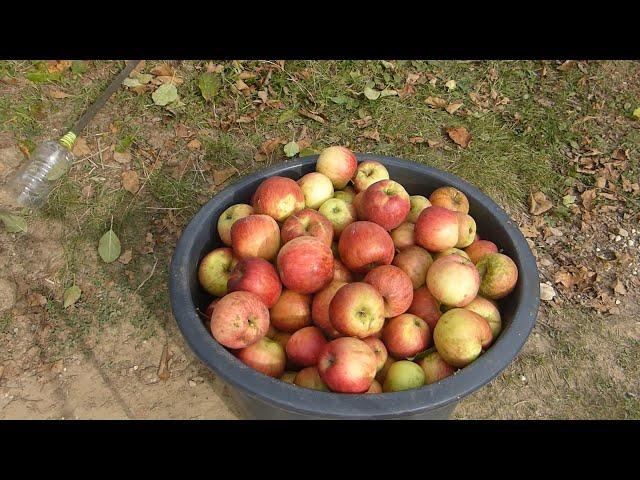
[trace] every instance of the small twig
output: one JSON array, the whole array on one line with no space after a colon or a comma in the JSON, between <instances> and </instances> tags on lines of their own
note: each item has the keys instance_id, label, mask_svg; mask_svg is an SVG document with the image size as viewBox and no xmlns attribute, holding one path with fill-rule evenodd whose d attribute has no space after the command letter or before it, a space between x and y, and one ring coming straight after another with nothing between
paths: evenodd
<instances>
[{"instance_id":1,"label":"small twig","mask_svg":"<svg viewBox=\"0 0 640 480\"><path fill-rule=\"evenodd\" d=\"M137 293L140 288L153 276L156 267L158 262L158 258L157 257L150 273L136 289L133 293Z\"/></svg>"}]
</instances>

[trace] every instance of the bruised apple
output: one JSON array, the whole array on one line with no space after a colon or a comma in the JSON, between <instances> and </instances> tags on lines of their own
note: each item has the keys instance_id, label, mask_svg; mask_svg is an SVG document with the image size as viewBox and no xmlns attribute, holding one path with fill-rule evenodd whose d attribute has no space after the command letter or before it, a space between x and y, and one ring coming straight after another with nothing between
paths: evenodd
<instances>
[{"instance_id":1,"label":"bruised apple","mask_svg":"<svg viewBox=\"0 0 640 480\"><path fill-rule=\"evenodd\" d=\"M465 251L473 263L476 264L486 255L492 253L497 253L498 249L496 245L492 242L487 240L475 240L472 244L465 248Z\"/></svg>"},{"instance_id":2,"label":"bruised apple","mask_svg":"<svg viewBox=\"0 0 640 480\"><path fill-rule=\"evenodd\" d=\"M269 309L273 307L279 299L282 289L281 283L277 273L273 265L262 258L248 258L238 262L229 275L228 288L229 292L238 291L248 291L257 295Z\"/></svg>"},{"instance_id":3,"label":"bruised apple","mask_svg":"<svg viewBox=\"0 0 640 480\"><path fill-rule=\"evenodd\" d=\"M435 260L427 272L426 281L426 286L435 298L440 302L446 305L456 307L463 307L468 304L476 297L480 284L480 277L479 272L475 265L470 261L463 257L458 255L451 255Z\"/></svg>"},{"instance_id":4,"label":"bruised apple","mask_svg":"<svg viewBox=\"0 0 640 480\"><path fill-rule=\"evenodd\" d=\"M452 211L462 212L463 213L468 214L469 210L469 203L466 195L457 189L451 186L444 186L433 191L429 198L432 205L446 208Z\"/></svg>"},{"instance_id":5,"label":"bruised apple","mask_svg":"<svg viewBox=\"0 0 640 480\"><path fill-rule=\"evenodd\" d=\"M476 265L480 276L480 287L479 292L483 297L495 300L503 298L513 291L518 279L518 270L516 265L510 257L500 253L492 253L484 256L480 259Z\"/></svg>"}]
</instances>

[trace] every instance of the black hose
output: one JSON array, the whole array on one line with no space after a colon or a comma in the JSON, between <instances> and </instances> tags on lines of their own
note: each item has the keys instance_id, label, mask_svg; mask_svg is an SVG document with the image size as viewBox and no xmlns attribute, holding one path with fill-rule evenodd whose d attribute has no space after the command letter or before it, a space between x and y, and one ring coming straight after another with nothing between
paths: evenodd
<instances>
[{"instance_id":1,"label":"black hose","mask_svg":"<svg viewBox=\"0 0 640 480\"><path fill-rule=\"evenodd\" d=\"M125 67L112 81L103 93L85 112L73 127L71 130L77 137L95 115L104 105L111 95L116 91L127 76L132 72L135 67L139 64L140 60L129 60Z\"/></svg>"}]
</instances>

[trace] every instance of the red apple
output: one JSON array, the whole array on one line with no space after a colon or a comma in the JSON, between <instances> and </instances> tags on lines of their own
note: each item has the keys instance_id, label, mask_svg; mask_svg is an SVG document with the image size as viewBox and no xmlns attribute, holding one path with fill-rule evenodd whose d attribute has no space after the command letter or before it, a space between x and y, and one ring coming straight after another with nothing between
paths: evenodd
<instances>
[{"instance_id":1,"label":"red apple","mask_svg":"<svg viewBox=\"0 0 640 480\"><path fill-rule=\"evenodd\" d=\"M468 246L473 243L475 238L476 232L476 223L474 219L469 215L461 212L457 212L456 214L458 218L458 241L456 244L456 248L464 248Z\"/></svg>"},{"instance_id":2,"label":"red apple","mask_svg":"<svg viewBox=\"0 0 640 480\"><path fill-rule=\"evenodd\" d=\"M250 367L266 375L276 378L280 377L284 372L286 360L283 348L276 342L270 339L265 336L256 342L240 350L236 354L237 358Z\"/></svg>"},{"instance_id":3,"label":"red apple","mask_svg":"<svg viewBox=\"0 0 640 480\"><path fill-rule=\"evenodd\" d=\"M423 319L429 325L431 333L433 332L438 321L442 314L440 310L440 304L429 291L425 285L414 291L413 301L407 312L415 315Z\"/></svg>"},{"instance_id":4,"label":"red apple","mask_svg":"<svg viewBox=\"0 0 640 480\"><path fill-rule=\"evenodd\" d=\"M326 384L322 379L316 366L311 366L303 369L298 372L295 378L293 383L298 386L310 389L321 391L330 392L329 388Z\"/></svg>"},{"instance_id":5,"label":"red apple","mask_svg":"<svg viewBox=\"0 0 640 480\"><path fill-rule=\"evenodd\" d=\"M353 199L352 204L356 211L356 218L359 220L367 220L365 214L363 206L363 201L366 190L357 193Z\"/></svg>"},{"instance_id":6,"label":"red apple","mask_svg":"<svg viewBox=\"0 0 640 480\"><path fill-rule=\"evenodd\" d=\"M425 384L432 384L454 374L456 369L445 362L437 351L435 351L430 353L420 360L418 363L425 373Z\"/></svg>"},{"instance_id":7,"label":"red apple","mask_svg":"<svg viewBox=\"0 0 640 480\"><path fill-rule=\"evenodd\" d=\"M380 383L383 384L387 373L389 369L397 360L390 356L388 356L382 369L380 369L376 375L375 379Z\"/></svg>"},{"instance_id":8,"label":"red apple","mask_svg":"<svg viewBox=\"0 0 640 480\"><path fill-rule=\"evenodd\" d=\"M492 253L482 257L476 265L480 278L480 287L479 292L484 297L495 300L503 298L513 291L518 279L518 270L516 265L510 257L500 253Z\"/></svg>"},{"instance_id":9,"label":"red apple","mask_svg":"<svg viewBox=\"0 0 640 480\"><path fill-rule=\"evenodd\" d=\"M240 349L248 346L256 342L266 334L269 328L269 311L262 301L254 293L239 291L229 293L220 299L213 311L211 321L211 331L214 338L223 346L233 349Z\"/></svg>"},{"instance_id":10,"label":"red apple","mask_svg":"<svg viewBox=\"0 0 640 480\"><path fill-rule=\"evenodd\" d=\"M411 280L414 289L418 289L425 284L427 271L433 262L432 258L428 251L418 246L409 246L395 255L393 264L405 272Z\"/></svg>"},{"instance_id":11,"label":"red apple","mask_svg":"<svg viewBox=\"0 0 640 480\"><path fill-rule=\"evenodd\" d=\"M283 222L291 215L305 208L305 197L299 185L292 179L278 176L274 176L263 181L258 187L254 193L252 200L252 205L256 213L268 215L279 222Z\"/></svg>"},{"instance_id":12,"label":"red apple","mask_svg":"<svg viewBox=\"0 0 640 480\"><path fill-rule=\"evenodd\" d=\"M311 296L298 293L291 290L284 289L277 302L270 310L270 316L272 324L279 330L285 332L292 333L311 324Z\"/></svg>"},{"instance_id":13,"label":"red apple","mask_svg":"<svg viewBox=\"0 0 640 480\"><path fill-rule=\"evenodd\" d=\"M448 306L463 307L468 304L476 297L480 284L480 276L478 270L472 262L461 256L457 255L451 255L435 260L427 272L426 281L426 286L434 297L440 302Z\"/></svg>"},{"instance_id":14,"label":"red apple","mask_svg":"<svg viewBox=\"0 0 640 480\"><path fill-rule=\"evenodd\" d=\"M371 185L381 180L387 180L390 178L386 167L379 162L371 160L360 162L357 168L353 181L356 192L360 192L366 190Z\"/></svg>"},{"instance_id":15,"label":"red apple","mask_svg":"<svg viewBox=\"0 0 640 480\"><path fill-rule=\"evenodd\" d=\"M494 339L498 336L501 330L501 315L497 303L492 300L477 296L473 301L464 307L464 308L473 312L483 317L490 325Z\"/></svg>"},{"instance_id":16,"label":"red apple","mask_svg":"<svg viewBox=\"0 0 640 480\"><path fill-rule=\"evenodd\" d=\"M394 255L394 246L393 241L387 232L380 226L372 222L366 221L357 221L346 227L339 239L339 250L341 261L346 265L349 270L356 272L365 272L380 265L387 265L392 262Z\"/></svg>"},{"instance_id":17,"label":"red apple","mask_svg":"<svg viewBox=\"0 0 640 480\"><path fill-rule=\"evenodd\" d=\"M420 215L415 226L415 236L416 244L432 252L440 252L453 247L458 243L458 220L456 214L448 209L436 206L432 206L424 209Z\"/></svg>"},{"instance_id":18,"label":"red apple","mask_svg":"<svg viewBox=\"0 0 640 480\"><path fill-rule=\"evenodd\" d=\"M212 295L220 297L224 296L228 291L228 281L231 271L237 263L237 259L235 258L231 249L226 247L216 249L209 253L201 260L198 271L198 276L199 282L203 289Z\"/></svg>"},{"instance_id":19,"label":"red apple","mask_svg":"<svg viewBox=\"0 0 640 480\"><path fill-rule=\"evenodd\" d=\"M452 366L461 368L473 362L480 354L482 350L487 348L492 342L492 334L490 326L485 319L473 312L462 308L454 308L444 313L438 322L434 331L434 339L435 347L446 363Z\"/></svg>"},{"instance_id":20,"label":"red apple","mask_svg":"<svg viewBox=\"0 0 640 480\"><path fill-rule=\"evenodd\" d=\"M353 275L346 267L341 261L334 257L334 269L333 280L337 280L343 282L349 283L353 282Z\"/></svg>"},{"instance_id":21,"label":"red apple","mask_svg":"<svg viewBox=\"0 0 640 480\"><path fill-rule=\"evenodd\" d=\"M355 174L357 166L357 161L355 156L348 148L340 146L333 146L324 149L320 154L316 163L316 171L325 175L332 181L334 189L343 189Z\"/></svg>"},{"instance_id":22,"label":"red apple","mask_svg":"<svg viewBox=\"0 0 640 480\"><path fill-rule=\"evenodd\" d=\"M403 314L389 320L384 327L382 331L382 339L390 355L397 359L400 359L414 356L428 347L431 341L431 334L429 326L424 320L417 316L412 314Z\"/></svg>"},{"instance_id":23,"label":"red apple","mask_svg":"<svg viewBox=\"0 0 640 480\"><path fill-rule=\"evenodd\" d=\"M286 345L286 354L288 359L294 364L298 366L304 367L316 365L321 350L327 342L321 330L317 327L313 326L309 326L301 329L292 334Z\"/></svg>"},{"instance_id":24,"label":"red apple","mask_svg":"<svg viewBox=\"0 0 640 480\"><path fill-rule=\"evenodd\" d=\"M397 227L406 220L410 209L410 202L408 194L402 185L392 180L381 180L372 184L366 190L362 202L362 206L365 216L368 220L378 224L388 231Z\"/></svg>"},{"instance_id":25,"label":"red apple","mask_svg":"<svg viewBox=\"0 0 640 480\"><path fill-rule=\"evenodd\" d=\"M281 229L281 236L283 245L294 238L302 236L310 236L318 238L329 246L331 246L333 239L333 226L329 220L323 215L314 210L309 209L305 209L289 217L284 223Z\"/></svg>"},{"instance_id":26,"label":"red apple","mask_svg":"<svg viewBox=\"0 0 640 480\"><path fill-rule=\"evenodd\" d=\"M326 335L330 338L336 338L342 336L342 334L334 328L330 321L329 308L330 303L337 291L343 286L347 284L346 282L334 280L322 290L316 293L313 298L311 312L312 321L317 327L321 328Z\"/></svg>"},{"instance_id":27,"label":"red apple","mask_svg":"<svg viewBox=\"0 0 640 480\"><path fill-rule=\"evenodd\" d=\"M314 293L329 284L333 277L334 262L330 247L317 238L308 236L303 236L292 239L284 245L277 256L277 266L282 282L288 289L304 294Z\"/></svg>"},{"instance_id":28,"label":"red apple","mask_svg":"<svg viewBox=\"0 0 640 480\"><path fill-rule=\"evenodd\" d=\"M363 338L364 342L368 344L373 351L376 356L378 362L377 367L377 372L381 371L385 365L388 357L388 353L386 348L382 340L374 336Z\"/></svg>"},{"instance_id":29,"label":"red apple","mask_svg":"<svg viewBox=\"0 0 640 480\"><path fill-rule=\"evenodd\" d=\"M356 212L355 207L351 204L347 203L343 200L336 198L331 198L324 202L319 208L318 212L323 215L329 220L333 227L334 234L337 239L341 234L348 225L356 221Z\"/></svg>"},{"instance_id":30,"label":"red apple","mask_svg":"<svg viewBox=\"0 0 640 480\"><path fill-rule=\"evenodd\" d=\"M411 195L410 198L410 209L407 221L415 224L422 210L432 205L426 197L419 195Z\"/></svg>"},{"instance_id":31,"label":"red apple","mask_svg":"<svg viewBox=\"0 0 640 480\"><path fill-rule=\"evenodd\" d=\"M329 304L329 316L331 323L336 330L345 335L363 338L370 336L382 329L384 322L384 302L383 298L376 288L367 283L355 282L342 286L336 293Z\"/></svg>"},{"instance_id":32,"label":"red apple","mask_svg":"<svg viewBox=\"0 0 640 480\"><path fill-rule=\"evenodd\" d=\"M369 394L377 394L382 393L382 387L380 383L376 380L374 379L371 384L370 388L364 393Z\"/></svg>"},{"instance_id":33,"label":"red apple","mask_svg":"<svg viewBox=\"0 0 640 480\"><path fill-rule=\"evenodd\" d=\"M248 291L257 295L268 308L274 307L279 298L282 290L282 286L278 275L273 265L262 258L249 258L239 261L230 274L228 282L228 288L230 292L235 291Z\"/></svg>"},{"instance_id":34,"label":"red apple","mask_svg":"<svg viewBox=\"0 0 640 480\"><path fill-rule=\"evenodd\" d=\"M254 213L253 209L250 205L244 204L235 204L226 209L219 218L217 224L217 228L220 238L225 245L231 246L231 226L238 220Z\"/></svg>"},{"instance_id":35,"label":"red apple","mask_svg":"<svg viewBox=\"0 0 640 480\"><path fill-rule=\"evenodd\" d=\"M401 269L392 265L384 265L375 268L368 273L364 279L364 282L371 284L382 296L384 300L384 316L387 318L394 317L403 313L408 309L411 304L413 297L413 285L411 280L407 274Z\"/></svg>"},{"instance_id":36,"label":"red apple","mask_svg":"<svg viewBox=\"0 0 640 480\"><path fill-rule=\"evenodd\" d=\"M266 215L254 214L240 219L235 222L231 229L231 241L233 250L236 256L240 259L254 257L258 257L270 261L275 259L280 247L280 230L278 225L272 217Z\"/></svg>"},{"instance_id":37,"label":"red apple","mask_svg":"<svg viewBox=\"0 0 640 480\"><path fill-rule=\"evenodd\" d=\"M390 234L395 246L396 250L400 251L408 247L415 245L415 238L414 229L415 225L413 223L405 222L396 228L391 231Z\"/></svg>"},{"instance_id":38,"label":"red apple","mask_svg":"<svg viewBox=\"0 0 640 480\"><path fill-rule=\"evenodd\" d=\"M476 264L486 255L492 253L497 253L498 249L495 243L487 240L475 240L472 244L465 248L465 251L473 263Z\"/></svg>"},{"instance_id":39,"label":"red apple","mask_svg":"<svg viewBox=\"0 0 640 480\"><path fill-rule=\"evenodd\" d=\"M321 173L315 172L311 172L300 178L297 182L301 189L305 199L305 204L307 208L316 209L328 199L333 197L334 193L333 185L330 179Z\"/></svg>"},{"instance_id":40,"label":"red apple","mask_svg":"<svg viewBox=\"0 0 640 480\"><path fill-rule=\"evenodd\" d=\"M332 391L344 393L364 393L369 389L377 371L377 362L376 357L371 348L364 342L356 338L343 337L331 341L324 346L318 361L318 370L322 379Z\"/></svg>"},{"instance_id":41,"label":"red apple","mask_svg":"<svg viewBox=\"0 0 640 480\"><path fill-rule=\"evenodd\" d=\"M456 211L468 214L469 210L469 205L468 200L464 193L453 187L449 186L444 186L433 191L429 198L429 200L433 206L443 207L452 211Z\"/></svg>"},{"instance_id":42,"label":"red apple","mask_svg":"<svg viewBox=\"0 0 640 480\"><path fill-rule=\"evenodd\" d=\"M467 253L463 250L461 250L457 248L450 248L441 252L437 253L434 255L434 259L436 259L450 255L458 255L470 260L470 259Z\"/></svg>"}]
</instances>

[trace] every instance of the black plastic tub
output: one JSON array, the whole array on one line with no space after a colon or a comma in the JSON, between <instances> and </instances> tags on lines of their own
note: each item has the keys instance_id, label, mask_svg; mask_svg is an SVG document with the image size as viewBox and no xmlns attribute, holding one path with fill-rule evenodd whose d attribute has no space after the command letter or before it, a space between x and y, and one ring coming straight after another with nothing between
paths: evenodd
<instances>
[{"instance_id":1,"label":"black plastic tub","mask_svg":"<svg viewBox=\"0 0 640 480\"><path fill-rule=\"evenodd\" d=\"M493 345L473 363L444 380L420 389L394 393L349 395L321 392L294 386L264 375L244 365L213 339L195 309L204 310L212 298L198 286L197 270L200 260L211 250L222 245L217 233L217 219L226 208L235 203L249 203L251 195L263 179L276 175L297 179L314 170L317 155L275 165L245 177L221 191L198 212L184 230L173 255L170 273L170 295L173 313L184 337L197 356L219 377L227 383L236 402L247 418L264 419L448 419L459 400L485 385L510 364L524 344L535 323L539 301L539 283L536 263L527 243L517 226L498 205L476 188L453 175L412 161L373 155L357 155L359 161L370 159L384 163L392 178L402 184L411 195L421 194L427 197L435 188L450 184L466 194L470 204L470 213L477 222L479 235L496 243L503 252L514 260L519 270L518 283L513 293L500 302L503 321L503 330Z\"/></svg>"}]
</instances>

